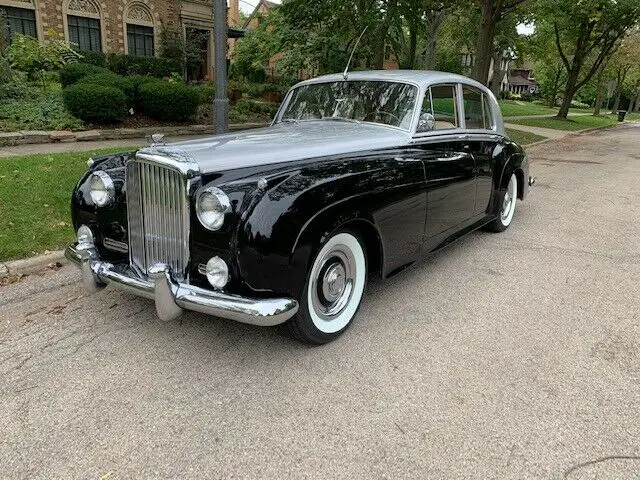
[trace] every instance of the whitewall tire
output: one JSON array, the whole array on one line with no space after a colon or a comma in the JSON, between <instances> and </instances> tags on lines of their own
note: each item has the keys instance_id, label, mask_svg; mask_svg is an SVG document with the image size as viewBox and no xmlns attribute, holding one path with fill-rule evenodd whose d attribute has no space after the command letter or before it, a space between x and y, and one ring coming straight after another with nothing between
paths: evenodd
<instances>
[{"instance_id":1,"label":"whitewall tire","mask_svg":"<svg viewBox=\"0 0 640 480\"><path fill-rule=\"evenodd\" d=\"M514 217L518 195L518 182L515 173L510 178L509 182L500 202L500 211L497 218L487 225L487 230L495 232L501 232L506 230L510 225Z\"/></svg>"},{"instance_id":2,"label":"whitewall tire","mask_svg":"<svg viewBox=\"0 0 640 480\"><path fill-rule=\"evenodd\" d=\"M358 310L365 290L367 278L367 261L363 243L354 232L342 231L331 236L322 246L311 263L300 304L300 311L289 323L289 330L299 339L309 343L320 344L326 343L336 338L349 327Z\"/></svg>"}]
</instances>

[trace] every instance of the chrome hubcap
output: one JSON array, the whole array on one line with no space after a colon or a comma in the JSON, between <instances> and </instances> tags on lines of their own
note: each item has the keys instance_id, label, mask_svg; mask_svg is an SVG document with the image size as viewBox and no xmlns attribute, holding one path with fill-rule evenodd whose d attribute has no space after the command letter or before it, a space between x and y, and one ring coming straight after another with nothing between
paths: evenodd
<instances>
[{"instance_id":1,"label":"chrome hubcap","mask_svg":"<svg viewBox=\"0 0 640 480\"><path fill-rule=\"evenodd\" d=\"M336 263L328 268L324 276L322 283L322 290L324 298L330 301L334 301L338 299L343 292L346 286L345 268L342 264Z\"/></svg>"},{"instance_id":2,"label":"chrome hubcap","mask_svg":"<svg viewBox=\"0 0 640 480\"><path fill-rule=\"evenodd\" d=\"M514 196L515 184L512 178L511 179L504 197L501 215L502 220L504 221L508 220L509 216L511 215L512 205L515 200Z\"/></svg>"},{"instance_id":3,"label":"chrome hubcap","mask_svg":"<svg viewBox=\"0 0 640 480\"><path fill-rule=\"evenodd\" d=\"M319 264L321 265L314 278L312 288L312 307L318 316L326 320L330 320L340 314L348 304L351 297L356 276L355 265L355 259L351 250L338 244L332 251L327 253Z\"/></svg>"}]
</instances>

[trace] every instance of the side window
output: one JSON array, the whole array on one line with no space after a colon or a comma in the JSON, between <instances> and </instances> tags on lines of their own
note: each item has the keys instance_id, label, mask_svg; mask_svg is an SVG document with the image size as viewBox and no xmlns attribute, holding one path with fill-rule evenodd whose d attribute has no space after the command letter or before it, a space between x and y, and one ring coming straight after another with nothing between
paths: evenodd
<instances>
[{"instance_id":1,"label":"side window","mask_svg":"<svg viewBox=\"0 0 640 480\"><path fill-rule=\"evenodd\" d=\"M456 90L454 85L439 85L430 87L423 103L422 113L431 113L435 119L435 130L443 130L459 128L457 111L456 96Z\"/></svg>"},{"instance_id":2,"label":"side window","mask_svg":"<svg viewBox=\"0 0 640 480\"><path fill-rule=\"evenodd\" d=\"M463 86L463 93L466 129L493 129L493 124L490 106L487 97L480 91L475 88L467 86Z\"/></svg>"}]
</instances>

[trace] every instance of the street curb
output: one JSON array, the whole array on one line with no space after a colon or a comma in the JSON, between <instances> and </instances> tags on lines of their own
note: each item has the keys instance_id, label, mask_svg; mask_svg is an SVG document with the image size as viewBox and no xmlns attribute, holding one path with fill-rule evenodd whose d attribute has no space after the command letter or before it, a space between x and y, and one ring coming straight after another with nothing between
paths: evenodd
<instances>
[{"instance_id":1,"label":"street curb","mask_svg":"<svg viewBox=\"0 0 640 480\"><path fill-rule=\"evenodd\" d=\"M32 144L59 143L71 143L88 141L115 140L139 138L144 138L157 133L163 134L167 137L201 135L216 133L213 125L196 124L192 125L132 128L91 130L74 132L69 130L59 131L32 131L0 132L0 146L12 146ZM258 128L268 126L268 123L247 123L243 124L229 124L229 131L234 131Z\"/></svg>"},{"instance_id":2,"label":"street curb","mask_svg":"<svg viewBox=\"0 0 640 480\"><path fill-rule=\"evenodd\" d=\"M0 263L0 278L11 276L23 276L41 272L49 266L49 265L59 263L64 264L68 263L64 256L64 250L58 250L49 253L29 258L11 261L4 263Z\"/></svg>"},{"instance_id":3,"label":"street curb","mask_svg":"<svg viewBox=\"0 0 640 480\"><path fill-rule=\"evenodd\" d=\"M603 130L608 129L615 128L621 125L624 125L624 122L621 123L599 127L595 127L583 130L578 131L574 131L569 133L563 137L557 138L548 138L534 142L530 144L522 145L525 149L530 147L539 145L547 143L553 141L561 141L570 137L577 136L585 133L589 133L595 131Z\"/></svg>"}]
</instances>

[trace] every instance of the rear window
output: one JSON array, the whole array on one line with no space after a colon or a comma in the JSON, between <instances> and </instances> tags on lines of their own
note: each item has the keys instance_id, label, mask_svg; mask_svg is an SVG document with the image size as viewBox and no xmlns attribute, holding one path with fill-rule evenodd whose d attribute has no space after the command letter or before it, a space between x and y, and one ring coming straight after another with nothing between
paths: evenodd
<instances>
[{"instance_id":1,"label":"rear window","mask_svg":"<svg viewBox=\"0 0 640 480\"><path fill-rule=\"evenodd\" d=\"M463 98L466 129L492 129L494 127L490 108L487 96L479 90L469 86L463 85Z\"/></svg>"}]
</instances>

